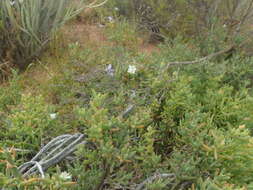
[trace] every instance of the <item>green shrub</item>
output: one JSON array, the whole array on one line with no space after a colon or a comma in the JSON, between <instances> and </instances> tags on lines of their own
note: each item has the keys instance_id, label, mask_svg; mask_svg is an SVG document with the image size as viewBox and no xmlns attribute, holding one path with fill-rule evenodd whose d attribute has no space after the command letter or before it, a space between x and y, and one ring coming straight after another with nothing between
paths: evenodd
<instances>
[{"instance_id":1,"label":"green shrub","mask_svg":"<svg viewBox=\"0 0 253 190\"><path fill-rule=\"evenodd\" d=\"M114 45L121 46L128 48L132 50L136 50L136 49L141 42L139 36L138 38L138 34L136 26L132 24L125 20L120 20L122 21L116 21L112 23L108 23L105 32L108 39L109 40L117 44ZM116 30L117 32L114 31Z\"/></svg>"},{"instance_id":2,"label":"green shrub","mask_svg":"<svg viewBox=\"0 0 253 190\"><path fill-rule=\"evenodd\" d=\"M1 146L6 147L14 147L23 149L34 150L32 151L38 150L42 142L46 142L51 138L49 137L59 134L67 129L62 124L61 128L57 129L54 127L60 124L58 118L55 119L50 117L50 115L55 113L54 107L47 105L41 96L34 97L31 95L22 95L19 105L18 103L15 108L11 109L9 114L6 116L5 121L3 128L1 132L1 140L2 138Z\"/></svg>"},{"instance_id":3,"label":"green shrub","mask_svg":"<svg viewBox=\"0 0 253 190\"><path fill-rule=\"evenodd\" d=\"M46 175L46 177L42 179L43 178L38 178L34 177L29 179L25 179L21 177L17 169L17 166L15 162L15 150L13 149L7 150L9 151L0 149L0 159L2 159L0 163L0 184L1 188L3 188L7 190L23 190L42 189L59 190L61 189L66 190L75 187L75 183L70 181L69 179L64 179L64 172L61 173L59 170L53 175L52 176Z\"/></svg>"},{"instance_id":4,"label":"green shrub","mask_svg":"<svg viewBox=\"0 0 253 190\"><path fill-rule=\"evenodd\" d=\"M60 116L56 113L55 107L47 104L41 96L33 96L30 94L25 95L23 94L18 102L13 106L9 108L9 112L5 113L1 128L0 137L0 185L1 187L9 190L18 189L32 189L36 188L45 189L68 189L76 184L69 179L67 180L61 178L61 171L57 170L53 175L46 175L46 178L42 179L34 176L28 179L23 179L17 169L19 165L28 161L38 152L42 145L47 143L53 137L64 133L73 129L68 129L60 120Z\"/></svg>"},{"instance_id":5,"label":"green shrub","mask_svg":"<svg viewBox=\"0 0 253 190\"><path fill-rule=\"evenodd\" d=\"M88 149L84 147L80 149L77 153L79 160L71 170L73 175L78 177L78 189L90 189L98 186L101 181L101 177L105 175L108 179L110 188L116 188L117 183L127 187L129 181L135 182L132 177L137 173L144 175L156 170L153 166L159 165L160 157L154 153L153 146L154 141L153 137L155 132L151 127L146 130L138 129L142 122L136 121L139 123L130 122L135 118L131 116L130 120L125 121L119 117L115 117L111 116L106 107L108 107L104 104L106 96L99 94L94 94L88 109L81 108L77 108L76 112L82 127L81 130L88 136L89 142L92 142L94 148ZM115 175L115 178L110 178L111 175ZM87 168L85 172L79 173ZM139 115L144 116L145 112Z\"/></svg>"},{"instance_id":6,"label":"green shrub","mask_svg":"<svg viewBox=\"0 0 253 190\"><path fill-rule=\"evenodd\" d=\"M179 78L176 82L171 84L170 89L164 94L164 98L160 103L156 101L153 104L153 117L157 136L155 146L155 151L169 160L170 165L172 172L178 175L177 179L179 184L183 181L187 181L194 184L196 188L203 189L207 188L222 189L224 185L229 189L248 188L252 187L251 179L252 165L251 161L252 153L248 148L252 146L252 120L251 116L252 112L251 105L253 104L251 94L245 87L246 81L242 81L245 76L245 71L248 75L251 70L245 70L245 67L250 67L251 63L247 58L241 64L237 64L237 57L228 64L225 62L216 64L209 63L201 66L189 66L178 71ZM236 71L237 77L231 77L231 64L234 71ZM208 180L213 181L208 185L206 184ZM236 89L230 85L235 85ZM245 173L245 175L240 174Z\"/></svg>"},{"instance_id":7,"label":"green shrub","mask_svg":"<svg viewBox=\"0 0 253 190\"><path fill-rule=\"evenodd\" d=\"M6 112L10 111L11 107L16 105L20 102L21 96L21 92L22 88L19 82L20 78L17 74L17 72L15 71L13 71L13 76L9 80L5 87L0 88L0 112Z\"/></svg>"},{"instance_id":8,"label":"green shrub","mask_svg":"<svg viewBox=\"0 0 253 190\"><path fill-rule=\"evenodd\" d=\"M152 190L163 189L197 189L201 190L210 189L221 190L252 189L253 154L252 150L253 103L250 80L252 76L252 60L241 56L237 55L228 60L217 59L194 65L167 67L166 62L180 60L193 60L201 55L200 48L190 48L195 41L186 40L179 37L160 46L159 52L148 55L139 52L132 46L126 46L114 32L119 32L119 36L125 33L121 28L127 28L128 23L121 23L113 29L108 27L106 33L116 45L84 48L78 44L69 44L69 54L61 59L72 64L60 64L59 75L53 77L49 80L47 88L39 89L46 99L49 91L59 98L55 105L51 105L41 96L35 97L29 94L23 95L21 88L14 82L9 87L0 91L4 98L0 99L1 110L4 114L0 136L0 185L7 189L79 189L136 189L136 187L155 173L170 173L176 176L172 179L167 178L158 179L146 184L145 188ZM57 166L47 169L45 180L33 175L30 179L24 179L18 174L16 166L30 159L40 148L44 144L57 135L78 132L86 135L87 144L80 146L73 156L74 160L62 162ZM60 179L60 175L62 171L68 172L73 177L67 181ZM15 148L32 149L29 153L17 152L15 157ZM135 106L125 117L124 113L131 105ZM114 74L108 73L106 69L111 64ZM58 112L56 119L51 119L49 114ZM136 67L136 72L128 72L129 66ZM9 92L15 94L14 98L8 97ZM135 40L136 33L129 32Z\"/></svg>"}]
</instances>

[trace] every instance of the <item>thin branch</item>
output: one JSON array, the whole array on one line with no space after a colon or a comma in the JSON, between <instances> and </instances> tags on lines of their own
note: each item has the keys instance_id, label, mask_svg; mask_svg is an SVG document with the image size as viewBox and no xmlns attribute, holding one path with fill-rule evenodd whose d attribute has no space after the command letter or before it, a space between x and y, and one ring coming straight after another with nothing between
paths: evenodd
<instances>
[{"instance_id":1,"label":"thin branch","mask_svg":"<svg viewBox=\"0 0 253 190\"><path fill-rule=\"evenodd\" d=\"M240 33L241 27L246 21L251 12L252 12L253 0L251 0L248 6L246 11L245 12L245 13L240 21L239 25L237 27L235 32L234 37L238 35Z\"/></svg>"},{"instance_id":2,"label":"thin branch","mask_svg":"<svg viewBox=\"0 0 253 190\"><path fill-rule=\"evenodd\" d=\"M220 55L222 55L226 53L230 52L235 49L235 46L233 45L225 49L215 53L209 55L199 59L192 61L175 62L169 62L167 66L168 69L170 66L179 65L184 65L197 64L201 63L205 61L207 61L211 59Z\"/></svg>"},{"instance_id":3,"label":"thin branch","mask_svg":"<svg viewBox=\"0 0 253 190\"><path fill-rule=\"evenodd\" d=\"M233 5L232 10L232 15L231 19L235 19L232 17L235 15L236 11L238 8L240 0L236 0L232 2L232 7Z\"/></svg>"},{"instance_id":4,"label":"thin branch","mask_svg":"<svg viewBox=\"0 0 253 190\"><path fill-rule=\"evenodd\" d=\"M94 190L101 190L103 186L106 179L110 172L110 165L106 162L108 161L104 160L104 168L105 170L102 176L101 175L101 180L100 181L97 185Z\"/></svg>"},{"instance_id":5,"label":"thin branch","mask_svg":"<svg viewBox=\"0 0 253 190\"><path fill-rule=\"evenodd\" d=\"M119 116L122 118L127 118L128 117L131 112L132 114L133 109L134 111L135 105L129 105L125 111Z\"/></svg>"},{"instance_id":6,"label":"thin branch","mask_svg":"<svg viewBox=\"0 0 253 190\"><path fill-rule=\"evenodd\" d=\"M32 151L30 150L24 149L14 148L7 148L4 150L8 151L11 151L12 150L16 152L27 152L25 153L30 152Z\"/></svg>"},{"instance_id":7,"label":"thin branch","mask_svg":"<svg viewBox=\"0 0 253 190\"><path fill-rule=\"evenodd\" d=\"M171 178L169 179L174 180L176 178L175 174L165 174L167 173L162 174L158 173L159 174L154 174L154 175L148 178L136 187L135 190L142 190L147 184L151 183L156 180L158 179L162 179Z\"/></svg>"},{"instance_id":8,"label":"thin branch","mask_svg":"<svg viewBox=\"0 0 253 190\"><path fill-rule=\"evenodd\" d=\"M97 4L93 3L87 6L89 8L96 8L102 6L106 3L107 3L108 0L105 0L101 3ZM95 0L95 2L96 2L96 1ZM94 6L94 4L95 4L95 5Z\"/></svg>"}]
</instances>

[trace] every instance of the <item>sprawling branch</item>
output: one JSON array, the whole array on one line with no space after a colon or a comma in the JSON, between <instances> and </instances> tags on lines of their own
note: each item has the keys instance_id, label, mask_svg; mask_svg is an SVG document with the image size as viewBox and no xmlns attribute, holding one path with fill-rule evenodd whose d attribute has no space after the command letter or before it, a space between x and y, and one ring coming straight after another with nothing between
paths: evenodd
<instances>
[{"instance_id":1,"label":"sprawling branch","mask_svg":"<svg viewBox=\"0 0 253 190\"><path fill-rule=\"evenodd\" d=\"M242 17L239 24L236 29L234 36L234 37L238 35L240 32L242 26L246 21L252 11L253 5L253 0L251 0L249 3L248 7L247 8L244 15Z\"/></svg>"},{"instance_id":2,"label":"sprawling branch","mask_svg":"<svg viewBox=\"0 0 253 190\"><path fill-rule=\"evenodd\" d=\"M209 55L193 61L189 61L177 62L169 62L167 66L168 67L176 65L184 65L197 64L201 63L205 61L207 61L211 59L220 55L222 55L230 52L234 50L235 48L235 46L233 45L225 49L215 53Z\"/></svg>"},{"instance_id":3,"label":"sprawling branch","mask_svg":"<svg viewBox=\"0 0 253 190\"><path fill-rule=\"evenodd\" d=\"M156 180L159 179L165 179L174 180L176 178L175 174L171 173L165 173L161 174L159 173L157 174L156 174L148 178L136 187L135 190L142 190L147 184L151 183Z\"/></svg>"}]
</instances>

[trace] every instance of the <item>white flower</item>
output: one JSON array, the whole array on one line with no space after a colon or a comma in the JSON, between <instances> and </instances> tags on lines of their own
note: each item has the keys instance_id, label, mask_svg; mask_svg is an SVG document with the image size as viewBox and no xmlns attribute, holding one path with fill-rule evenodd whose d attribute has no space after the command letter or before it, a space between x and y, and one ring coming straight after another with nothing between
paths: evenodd
<instances>
[{"instance_id":1,"label":"white flower","mask_svg":"<svg viewBox=\"0 0 253 190\"><path fill-rule=\"evenodd\" d=\"M117 7L113 8L117 11L119 11L119 8Z\"/></svg>"},{"instance_id":2,"label":"white flower","mask_svg":"<svg viewBox=\"0 0 253 190\"><path fill-rule=\"evenodd\" d=\"M109 22L113 22L114 20L112 16L108 16L108 18Z\"/></svg>"},{"instance_id":3,"label":"white flower","mask_svg":"<svg viewBox=\"0 0 253 190\"><path fill-rule=\"evenodd\" d=\"M56 119L57 115L56 113L51 113L50 116L51 119Z\"/></svg>"},{"instance_id":4,"label":"white flower","mask_svg":"<svg viewBox=\"0 0 253 190\"><path fill-rule=\"evenodd\" d=\"M10 5L13 6L15 3L15 1L10 1Z\"/></svg>"},{"instance_id":5,"label":"white flower","mask_svg":"<svg viewBox=\"0 0 253 190\"><path fill-rule=\"evenodd\" d=\"M59 177L64 180L70 180L72 178L71 174L70 174L66 172L62 172Z\"/></svg>"},{"instance_id":6,"label":"white flower","mask_svg":"<svg viewBox=\"0 0 253 190\"><path fill-rule=\"evenodd\" d=\"M128 70L127 72L131 74L135 74L137 69L134 65L129 65Z\"/></svg>"},{"instance_id":7,"label":"white flower","mask_svg":"<svg viewBox=\"0 0 253 190\"><path fill-rule=\"evenodd\" d=\"M105 71L106 71L108 75L113 76L114 76L114 70L112 66L112 64L109 64L106 69Z\"/></svg>"}]
</instances>

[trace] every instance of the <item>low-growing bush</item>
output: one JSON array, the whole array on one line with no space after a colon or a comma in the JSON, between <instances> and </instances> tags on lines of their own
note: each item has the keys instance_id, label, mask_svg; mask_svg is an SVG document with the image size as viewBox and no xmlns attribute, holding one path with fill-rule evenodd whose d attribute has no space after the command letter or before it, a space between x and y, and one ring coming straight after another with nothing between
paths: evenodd
<instances>
[{"instance_id":1,"label":"low-growing bush","mask_svg":"<svg viewBox=\"0 0 253 190\"><path fill-rule=\"evenodd\" d=\"M5 121L3 125L3 129L1 132L1 140L6 139L1 144L2 147L16 147L21 149L38 150L42 142L47 142L50 138L58 133L59 134L65 130L64 125L61 126L61 130L55 128L55 126L60 125L58 118L52 118L52 114L57 115L54 110L53 106L47 105L41 96L34 97L31 95L21 95L20 103L16 104L15 108L12 108L6 116Z\"/></svg>"},{"instance_id":2,"label":"low-growing bush","mask_svg":"<svg viewBox=\"0 0 253 190\"><path fill-rule=\"evenodd\" d=\"M105 26L111 44L95 48L86 44L85 48L76 43L67 46L68 55L64 55L60 60L64 59L68 64L60 64L58 75L50 77L47 88L39 88L37 93L45 95L36 97L27 93L20 93L21 89L14 79L6 91L1 91L0 108L3 115L0 136L0 185L8 190L25 189L81 189L102 189L106 190L119 189L147 189L151 190L170 189L180 190L193 189L213 189L221 190L252 189L252 146L253 102L251 89L252 65L252 59L243 57L238 54L228 60L222 58L209 60L199 63L181 66L173 65L168 66L167 62L174 61L194 60L202 54L200 48L193 48L195 42L178 37L159 46L159 51L148 55L140 52L130 44L124 44L125 40L118 37L125 34L122 28L127 28L128 23L119 23L116 19L114 28L119 35L114 34L111 26ZM79 146L76 152L63 162L51 167L45 171L45 179L37 174L25 179L17 170L17 166L31 159L43 145L58 135L77 132L85 135L86 144ZM57 97L57 102L46 101L50 92ZM129 33L134 40L137 35L131 27ZM13 98L8 97L8 90L14 94ZM31 152L17 152L21 150L29 149Z\"/></svg>"},{"instance_id":3,"label":"low-growing bush","mask_svg":"<svg viewBox=\"0 0 253 190\"><path fill-rule=\"evenodd\" d=\"M117 44L115 45L121 46L134 50L141 44L141 40L137 32L137 28L134 24L130 24L127 20L117 21L116 20L112 22L107 24L106 30L105 32L108 39L109 40ZM117 31L115 34L115 30Z\"/></svg>"}]
</instances>

